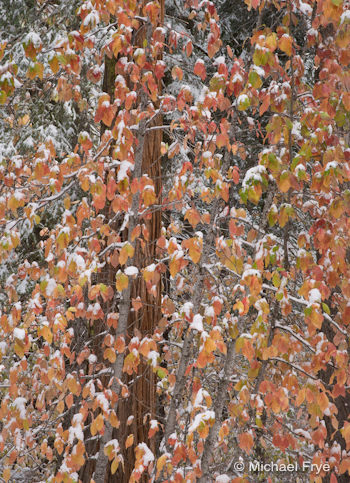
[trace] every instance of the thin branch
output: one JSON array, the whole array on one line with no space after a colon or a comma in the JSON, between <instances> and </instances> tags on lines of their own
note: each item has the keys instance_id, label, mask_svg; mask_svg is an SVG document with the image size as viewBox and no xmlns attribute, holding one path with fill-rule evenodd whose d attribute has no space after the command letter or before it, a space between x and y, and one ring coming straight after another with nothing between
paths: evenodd
<instances>
[{"instance_id":1,"label":"thin branch","mask_svg":"<svg viewBox=\"0 0 350 483\"><path fill-rule=\"evenodd\" d=\"M271 361L275 361L284 363L290 366L296 370L302 373L306 376L316 381L320 380L316 377L308 373L304 370L298 366L288 361L278 357L271 357L267 360L270 362Z\"/></svg>"}]
</instances>

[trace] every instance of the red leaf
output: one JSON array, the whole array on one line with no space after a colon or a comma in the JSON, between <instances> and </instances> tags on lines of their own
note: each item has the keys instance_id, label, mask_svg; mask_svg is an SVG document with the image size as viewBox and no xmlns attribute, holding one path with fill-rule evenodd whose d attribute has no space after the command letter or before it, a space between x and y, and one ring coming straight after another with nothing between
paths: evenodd
<instances>
[{"instance_id":1,"label":"red leaf","mask_svg":"<svg viewBox=\"0 0 350 483\"><path fill-rule=\"evenodd\" d=\"M201 60L197 60L194 67L194 73L197 75L204 81L206 77L206 70L204 62Z\"/></svg>"}]
</instances>

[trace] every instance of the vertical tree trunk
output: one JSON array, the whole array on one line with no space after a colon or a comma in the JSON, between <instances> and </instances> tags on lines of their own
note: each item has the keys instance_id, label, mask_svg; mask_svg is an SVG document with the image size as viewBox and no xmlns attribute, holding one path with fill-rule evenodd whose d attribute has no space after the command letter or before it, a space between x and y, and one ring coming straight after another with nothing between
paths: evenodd
<instances>
[{"instance_id":1,"label":"vertical tree trunk","mask_svg":"<svg viewBox=\"0 0 350 483\"><path fill-rule=\"evenodd\" d=\"M119 429L113 429L112 438L118 440L125 464L120 464L116 473L112 476L109 464L106 459L105 482L128 482L135 466L135 447L140 443L145 443L155 453L155 438L151 439L148 436L150 419L155 419L156 403L156 380L151 367L147 364L141 362L138 369L138 373L131 376L123 374L122 382L129 387L129 396L125 398L120 397L117 404L117 414L120 424ZM127 338L126 343L137 333L143 337L152 335L161 315L160 308L161 296L159 284L155 296L148 293L144 279L142 275L132 283L130 300L139 296L143 304L141 309L136 312L130 309L127 326ZM161 215L160 210L153 210L148 220L141 220L147 229L142 232L148 232L148 236L143 235L144 244L138 240L135 244L135 252L132 263L139 269L140 275L143 268L154 262L156 255L156 242L160 235L161 223ZM153 180L156 196L160 196L161 184L161 147L162 133L161 129L149 130L145 136L142 157L142 174L146 174ZM112 102L114 98L115 71L117 59L110 59L106 57L103 84L103 91L109 94ZM100 281L114 287L116 273L119 267L114 268L109 263L99 275ZM89 461L80 472L80 477L84 483L90 481L95 469L95 461ZM135 46L143 46L148 30L143 25L135 35ZM95 442L86 449L90 456L98 453L99 449ZM134 442L129 448L125 450L125 441L130 434L134 434ZM157 115L147 127L161 125L162 117ZM99 323L94 329L95 335L107 329L104 324ZM109 205L103 212L107 219L111 216ZM164 0L161 0L161 22L164 17ZM96 352L102 352L97 346L101 341L96 338ZM139 15L142 16L143 1L139 7ZM101 128L101 136L107 128L102 123ZM107 316L109 307L105 304L104 310ZM128 233L125 229L124 240L128 240ZM133 416L132 422L127 424L129 416ZM100 480L100 475L95 475L95 479ZM143 476L143 481L148 481L147 476Z\"/></svg>"},{"instance_id":2,"label":"vertical tree trunk","mask_svg":"<svg viewBox=\"0 0 350 483\"><path fill-rule=\"evenodd\" d=\"M130 397L119 400L117 414L120 424L115 436L122 449L125 445L125 440L129 434L134 434L134 444L124 452L124 468L120 465L113 481L117 482L128 481L134 467L135 458L134 451L137 444L144 442L155 453L155 439L149 439L148 435L150 419L155 419L156 401L156 383L155 376L150 366L141 362L138 370L138 374L130 376L125 375L123 382L129 385ZM156 296L149 294L146 288L146 284L142 277L133 283L131 298L140 297L144 306L138 311L130 311L128 323L128 337L133 337L138 330L143 337L152 334L160 318L160 288L158 284ZM156 256L156 240L160 237L161 219L160 211L156 210L145 224L149 234L149 241L145 240L144 249L139 241L136 244L133 264L140 270L153 262ZM142 172L147 174L154 180L156 195L160 194L160 154L161 130L152 130L145 139L142 168ZM127 419L133 415L132 423L127 426ZM158 124L160 120L156 120L153 125ZM145 476L143 481L149 481Z\"/></svg>"},{"instance_id":3,"label":"vertical tree trunk","mask_svg":"<svg viewBox=\"0 0 350 483\"><path fill-rule=\"evenodd\" d=\"M120 464L112 482L129 481L135 462L135 447L140 443L146 443L153 453L155 452L155 438L149 439L148 434L150 420L155 419L156 403L156 379L151 367L141 362L139 366L138 374L130 376L125 374L124 383L128 385L130 394L128 398L119 399L117 415L121 425L115 432L121 448L125 448L125 441L129 434L134 434L134 444L123 452L124 467ZM144 337L152 334L161 316L161 295L159 283L154 297L147 291L145 280L141 276L133 283L131 297L135 298L140 297L143 305L141 309L136 312L130 311L128 322L128 335L130 339L138 332ZM145 137L142 161L142 174L146 174L154 181L155 195L159 198L161 187L161 152L162 130L149 130ZM136 242L133 264L138 268L140 273L143 268L153 263L156 257L156 241L160 237L161 223L161 210L153 210L150 218L143 222L148 232L148 240L143 236L144 243L142 247L140 240ZM147 34L147 28L140 28L135 39L135 44L142 47ZM148 127L161 125L162 117L158 115ZM161 23L164 18L164 0L161 0ZM133 416L132 423L127 424L129 416ZM144 474L142 481L148 481L148 477ZM141 13L143 5L148 2L142 1L140 8Z\"/></svg>"}]
</instances>

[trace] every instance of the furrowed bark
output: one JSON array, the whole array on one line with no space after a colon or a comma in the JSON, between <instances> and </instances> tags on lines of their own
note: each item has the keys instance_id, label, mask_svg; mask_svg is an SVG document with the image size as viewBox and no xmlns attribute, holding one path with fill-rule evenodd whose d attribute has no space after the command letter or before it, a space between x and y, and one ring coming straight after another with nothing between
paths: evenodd
<instances>
[{"instance_id":1,"label":"furrowed bark","mask_svg":"<svg viewBox=\"0 0 350 483\"><path fill-rule=\"evenodd\" d=\"M96 483L104 483L106 478L106 473L108 466L108 458L104 452L105 445L113 438L113 428L110 423L106 420L104 434L100 442L100 447L96 463L94 478ZM119 314L118 327L116 333L116 337L123 336L126 340L131 301L132 285L130 279L128 287L123 290L119 307ZM140 196L139 191L133 195L131 209L129 214L128 235L128 242L134 246L136 244L131 240L132 231L137 226ZM112 390L119 396L121 387L119 382L122 378L125 353L117 353L116 360L113 366L113 377ZM142 171L142 161L145 138L142 133L138 140L138 145L135 152L134 179L140 178ZM145 124L143 121L140 126L140 132L144 133L145 129ZM135 255L132 259L128 259L126 266L132 265Z\"/></svg>"},{"instance_id":2,"label":"furrowed bark","mask_svg":"<svg viewBox=\"0 0 350 483\"><path fill-rule=\"evenodd\" d=\"M138 373L131 376L123 375L123 382L128 384L130 394L128 398L119 399L117 415L121 425L116 432L121 448L129 434L134 434L134 445L124 451L124 471L121 465L116 474L116 481L121 481L123 477L127 482L133 470L135 461L134 450L138 443L146 443L153 453L155 452L155 438L150 439L148 435L150 419L155 419L156 405L156 377L150 364L141 361L138 368ZM160 286L158 282L156 296L151 295L147 290L145 281L141 276L131 284L131 299L139 296L144 306L137 312L131 311L129 306L127 337L132 338L137 330L143 337L152 335L157 324L161 317L160 306ZM136 240L134 258L131 264L138 268L140 273L143 268L153 263L156 257L156 240L160 237L161 219L161 212L155 209L150 220L142 220L149 232L149 240L144 240L144 247ZM145 135L143 147L141 175L147 173L154 181L156 196L160 194L160 145L162 137L162 130L153 130ZM127 425L127 421L130 416L134 416L131 424ZM153 122L158 124L162 120L158 118ZM144 475L140 481L149 481Z\"/></svg>"},{"instance_id":3,"label":"furrowed bark","mask_svg":"<svg viewBox=\"0 0 350 483\"><path fill-rule=\"evenodd\" d=\"M155 438L150 439L148 435L150 419L155 419L156 405L156 377L150 365L141 361L138 367L138 373L130 376L123 372L125 354L118 354L113 367L113 382L111 388L119 397L115 409L120 425L118 429L112 428L107 420L105 427L105 432L102 439L96 464L95 475L96 483L129 481L135 464L135 447L140 443L146 443L150 450L155 453ZM127 240L135 249L133 258L127 261L126 266L135 265L139 271L139 277L134 281L129 280L128 288L122 292L122 298L119 308L119 319L116 337L123 335L127 344L137 331L142 337L151 336L161 317L160 306L160 287L158 283L155 296L148 293L141 272L143 268L154 262L156 255L156 242L160 235L161 223L161 210L155 210L150 217L141 221L139 215L140 192L133 195L127 230ZM149 129L163 124L161 115L157 115L151 122L141 121L139 127L138 144L135 151L134 180L146 174L153 180L156 197L160 196L161 186L161 153L162 129ZM111 474L109 462L104 452L104 446L112 439L118 439L123 459L114 475ZM149 45L153 26L149 23L141 25L134 37L134 45L143 47L146 38ZM114 90L115 70L115 62L111 62L107 59L107 70L104 85L106 91ZM133 243L130 238L134 229L142 221L148 232L148 239L144 238L142 244L137 238ZM140 297L143 307L137 312L131 310L132 299ZM129 394L128 398L121 398L121 383L128 386ZM125 442L130 433L134 435L134 444L125 450ZM164 0L160 4L160 22L164 17ZM139 101L146 107L147 99L139 92ZM138 7L141 15L143 6L148 2L142 1ZM126 424L130 416L134 416L131 424ZM147 481L147 476L142 476L140 481Z\"/></svg>"}]
</instances>

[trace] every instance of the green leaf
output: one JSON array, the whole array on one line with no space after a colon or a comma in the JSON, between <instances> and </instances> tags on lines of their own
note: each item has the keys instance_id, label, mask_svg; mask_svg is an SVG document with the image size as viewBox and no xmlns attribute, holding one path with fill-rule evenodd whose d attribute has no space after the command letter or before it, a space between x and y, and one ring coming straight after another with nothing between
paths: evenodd
<instances>
[{"instance_id":1,"label":"green leaf","mask_svg":"<svg viewBox=\"0 0 350 483\"><path fill-rule=\"evenodd\" d=\"M256 71L251 71L249 74L249 82L252 86L253 87L259 89L262 85L262 81L260 77L257 73Z\"/></svg>"},{"instance_id":2,"label":"green leaf","mask_svg":"<svg viewBox=\"0 0 350 483\"><path fill-rule=\"evenodd\" d=\"M160 379L162 379L166 377L167 375L166 371L162 368L160 366L157 370L157 374Z\"/></svg>"},{"instance_id":3,"label":"green leaf","mask_svg":"<svg viewBox=\"0 0 350 483\"><path fill-rule=\"evenodd\" d=\"M249 108L249 107L251 103L250 99L246 94L242 94L238 97L237 102L237 104L238 110L243 111Z\"/></svg>"},{"instance_id":4,"label":"green leaf","mask_svg":"<svg viewBox=\"0 0 350 483\"><path fill-rule=\"evenodd\" d=\"M4 104L6 102L7 96L6 92L2 90L0 92L0 104Z\"/></svg>"},{"instance_id":5,"label":"green leaf","mask_svg":"<svg viewBox=\"0 0 350 483\"><path fill-rule=\"evenodd\" d=\"M326 303L322 303L322 307L325 313L326 312L329 316L330 314L330 310L327 304Z\"/></svg>"},{"instance_id":6,"label":"green leaf","mask_svg":"<svg viewBox=\"0 0 350 483\"><path fill-rule=\"evenodd\" d=\"M274 286L278 288L280 286L281 282L280 278L278 274L278 273L275 272L272 278L273 284Z\"/></svg>"}]
</instances>

